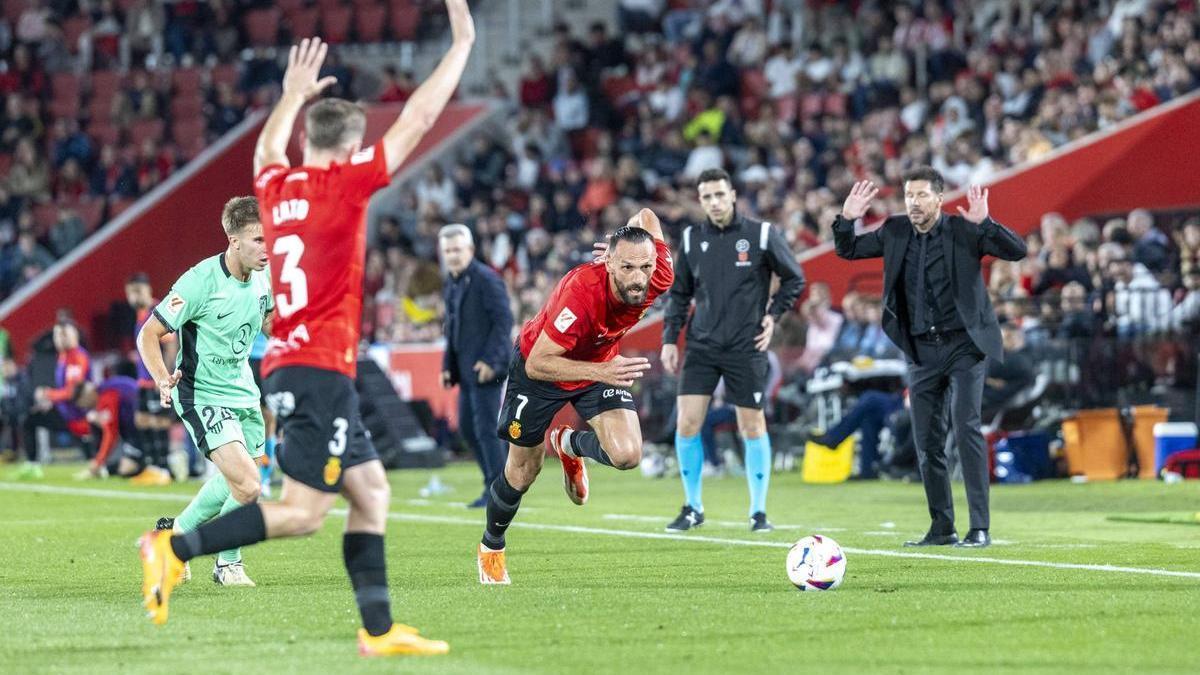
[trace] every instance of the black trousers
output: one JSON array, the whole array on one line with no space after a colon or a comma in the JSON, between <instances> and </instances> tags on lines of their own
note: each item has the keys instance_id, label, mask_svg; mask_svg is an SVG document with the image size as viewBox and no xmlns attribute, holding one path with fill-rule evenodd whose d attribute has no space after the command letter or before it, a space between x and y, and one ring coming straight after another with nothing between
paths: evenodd
<instances>
[{"instance_id":1,"label":"black trousers","mask_svg":"<svg viewBox=\"0 0 1200 675\"><path fill-rule=\"evenodd\" d=\"M499 439L495 432L501 404L502 387L503 379L496 382L482 385L471 382L462 382L459 386L459 429L464 439L472 449L482 472L485 489L498 477L503 470L507 459L507 445ZM468 371L468 376L473 376L474 372Z\"/></svg>"},{"instance_id":2,"label":"black trousers","mask_svg":"<svg viewBox=\"0 0 1200 675\"><path fill-rule=\"evenodd\" d=\"M949 409L950 425L960 456L970 515L970 529L989 529L989 483L987 451L981 428L981 403L986 371L985 357L965 331L954 331L938 336L923 335L914 338L917 361L908 363L911 412L914 441L932 523L930 533L947 534L955 532L954 509L946 451L946 410Z\"/></svg>"}]
</instances>

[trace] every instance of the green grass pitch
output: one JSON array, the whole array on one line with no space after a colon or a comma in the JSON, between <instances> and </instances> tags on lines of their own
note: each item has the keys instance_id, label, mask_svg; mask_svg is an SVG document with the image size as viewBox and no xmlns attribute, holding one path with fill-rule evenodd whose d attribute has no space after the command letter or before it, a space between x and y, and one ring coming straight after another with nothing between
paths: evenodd
<instances>
[{"instance_id":1,"label":"green grass pitch","mask_svg":"<svg viewBox=\"0 0 1200 675\"><path fill-rule=\"evenodd\" d=\"M992 487L993 547L982 551L937 549L932 557L913 556L900 542L921 534L928 523L921 486L891 483L808 486L794 472L773 476L769 505L776 532L756 537L747 532L745 481L735 478L705 481L706 525L694 534L668 535L662 530L683 501L677 479L659 480L593 467L591 503L576 508L563 495L559 470L552 460L527 497L507 540L511 587L480 587L473 558L484 514L463 507L481 488L474 467L458 466L436 472L455 491L426 501L417 497L430 472L395 472L388 560L395 617L452 646L446 657L364 660L355 651L357 612L340 562L341 515L331 515L321 533L309 539L271 542L246 550L246 563L256 589L223 589L210 582L211 556L193 561L194 580L174 593L168 625L156 628L145 619L139 603L140 569L133 540L160 515L176 515L199 484L137 489L117 479L79 484L68 477L78 467L55 467L41 483L0 482L0 608L0 672L339 673L352 672L541 673L920 672L1200 672L1200 526L1110 521L1111 514L1195 514L1200 508L1200 483L1129 482L1077 485L1061 482ZM790 541L813 532L829 534L847 549L848 573L841 588L828 593L800 593L787 582L783 561ZM961 534L966 528L962 485L956 485Z\"/></svg>"}]
</instances>

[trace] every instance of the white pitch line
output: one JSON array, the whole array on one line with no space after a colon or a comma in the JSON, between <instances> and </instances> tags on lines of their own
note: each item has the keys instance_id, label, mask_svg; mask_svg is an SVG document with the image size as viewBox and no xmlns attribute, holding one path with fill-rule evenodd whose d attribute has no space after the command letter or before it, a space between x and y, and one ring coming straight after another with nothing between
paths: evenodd
<instances>
[{"instance_id":1,"label":"white pitch line","mask_svg":"<svg viewBox=\"0 0 1200 675\"><path fill-rule=\"evenodd\" d=\"M968 554L956 555L842 547L847 553L883 557L934 560L962 563L979 563L1014 566L1146 575L1200 580L1200 572L1108 565L1072 563L980 557ZM735 546L790 548L791 544L786 542L723 538L681 533L644 532L580 526L561 525L516 521L513 526L523 529L644 539L698 542ZM152 501L186 501L191 498L185 494L153 493L0 482L0 489L13 491ZM409 522L432 523L480 527L480 520L449 516L391 513L389 519ZM345 509L334 509L330 513L345 514Z\"/></svg>"},{"instance_id":2,"label":"white pitch line","mask_svg":"<svg viewBox=\"0 0 1200 675\"><path fill-rule=\"evenodd\" d=\"M608 520L617 520L654 523L663 523L668 522L666 518L661 517L626 514L604 514L602 518ZM821 532L844 532L847 528L823 527L816 527L794 524L774 524L775 530L807 530ZM744 521L704 520L704 526L712 525L722 527L744 529L748 528L748 519Z\"/></svg>"}]
</instances>

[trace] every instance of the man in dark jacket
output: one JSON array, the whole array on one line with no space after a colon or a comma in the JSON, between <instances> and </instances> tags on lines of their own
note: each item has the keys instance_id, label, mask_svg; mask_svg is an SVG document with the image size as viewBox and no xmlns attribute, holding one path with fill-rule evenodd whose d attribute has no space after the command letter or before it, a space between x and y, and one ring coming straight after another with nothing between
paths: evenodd
<instances>
[{"instance_id":1,"label":"man in dark jacket","mask_svg":"<svg viewBox=\"0 0 1200 675\"><path fill-rule=\"evenodd\" d=\"M678 517L666 527L670 531L685 531L704 523L704 513L700 498L703 451L700 433L716 383L724 377L727 401L735 406L738 429L744 441L746 474L750 492L750 525L753 532L767 532L773 529L766 517L765 505L771 467L770 444L763 411L768 373L767 351L777 320L792 308L804 288L804 276L781 232L769 223L745 218L736 212L736 192L726 171L711 168L698 176L698 193L707 217L705 223L685 228L677 258L675 279L668 297L661 357L666 372L674 374L679 366L678 337L687 322L687 355L680 369L676 447L686 501ZM770 292L773 275L781 280L773 297ZM688 310L695 299L695 311L688 323Z\"/></svg>"},{"instance_id":2,"label":"man in dark jacket","mask_svg":"<svg viewBox=\"0 0 1200 675\"><path fill-rule=\"evenodd\" d=\"M443 288L446 344L442 372L442 383L447 388L459 385L459 428L464 439L473 449L483 474L484 493L469 506L476 508L486 506L486 489L503 469L506 459L506 447L493 432L499 412L503 382L509 366L513 318L504 282L494 270L474 258L475 249L471 232L465 225L453 224L442 228L439 234L439 248L443 265L448 274Z\"/></svg>"},{"instance_id":3,"label":"man in dark jacket","mask_svg":"<svg viewBox=\"0 0 1200 675\"><path fill-rule=\"evenodd\" d=\"M979 547L990 545L987 452L981 429L981 405L986 372L985 357L1003 361L1000 328L981 276L980 261L985 254L1016 262L1027 255L1024 240L988 216L988 191L973 185L968 191L969 208L954 216L942 213L944 180L933 168L920 167L905 173L903 186L907 214L891 216L875 231L856 236L855 225L867 212L878 189L871 181L856 182L833 225L837 255L848 260L883 257L884 261L883 330L906 355L914 436L932 524L924 538L906 545L957 545ZM970 530L962 542L957 539L941 412L949 394L953 432L960 452L970 514Z\"/></svg>"}]
</instances>

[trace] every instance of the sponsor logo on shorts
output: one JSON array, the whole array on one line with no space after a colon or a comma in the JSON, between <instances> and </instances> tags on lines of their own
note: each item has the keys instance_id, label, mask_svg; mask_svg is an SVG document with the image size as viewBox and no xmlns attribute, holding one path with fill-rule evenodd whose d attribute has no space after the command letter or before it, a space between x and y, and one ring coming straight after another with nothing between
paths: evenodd
<instances>
[{"instance_id":1,"label":"sponsor logo on shorts","mask_svg":"<svg viewBox=\"0 0 1200 675\"><path fill-rule=\"evenodd\" d=\"M564 307L557 317L554 321L555 328L560 332L564 332L576 321L577 317L569 308Z\"/></svg>"},{"instance_id":2,"label":"sponsor logo on shorts","mask_svg":"<svg viewBox=\"0 0 1200 675\"><path fill-rule=\"evenodd\" d=\"M632 402L633 398L630 392L626 390L609 388L604 390L602 393L602 398L607 399L615 396L619 397L622 402Z\"/></svg>"},{"instance_id":3,"label":"sponsor logo on shorts","mask_svg":"<svg viewBox=\"0 0 1200 675\"><path fill-rule=\"evenodd\" d=\"M508 428L508 433L510 437L514 440L520 438L522 430L521 422L517 421L512 421Z\"/></svg>"},{"instance_id":4,"label":"sponsor logo on shorts","mask_svg":"<svg viewBox=\"0 0 1200 675\"><path fill-rule=\"evenodd\" d=\"M330 457L327 462L324 468L324 480L326 485L333 486L337 483L342 471L341 467L340 458L336 457Z\"/></svg>"}]
</instances>

